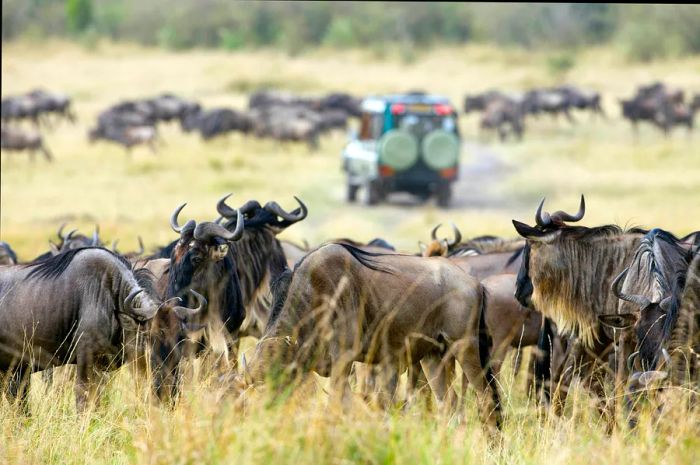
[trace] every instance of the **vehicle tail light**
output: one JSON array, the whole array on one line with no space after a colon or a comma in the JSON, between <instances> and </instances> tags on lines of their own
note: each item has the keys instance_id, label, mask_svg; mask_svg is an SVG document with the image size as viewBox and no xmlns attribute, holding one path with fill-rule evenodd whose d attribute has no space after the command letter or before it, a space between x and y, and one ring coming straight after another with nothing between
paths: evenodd
<instances>
[{"instance_id":1,"label":"vehicle tail light","mask_svg":"<svg viewBox=\"0 0 700 465\"><path fill-rule=\"evenodd\" d=\"M394 174L394 169L388 166L384 165L380 165L379 167L379 171L380 175L384 177L391 176Z\"/></svg>"},{"instance_id":2,"label":"vehicle tail light","mask_svg":"<svg viewBox=\"0 0 700 465\"><path fill-rule=\"evenodd\" d=\"M397 104L393 104L391 107L391 113L396 115L397 114L401 114L405 112L406 108L404 104L399 104L401 103Z\"/></svg>"},{"instance_id":3,"label":"vehicle tail light","mask_svg":"<svg viewBox=\"0 0 700 465\"><path fill-rule=\"evenodd\" d=\"M437 115L444 116L450 115L454 112L451 106L446 104L437 104L435 105L434 106L434 111Z\"/></svg>"},{"instance_id":4,"label":"vehicle tail light","mask_svg":"<svg viewBox=\"0 0 700 465\"><path fill-rule=\"evenodd\" d=\"M455 167L450 167L452 168L448 168L440 170L440 176L443 178L450 179L455 177L457 173L457 168Z\"/></svg>"}]
</instances>

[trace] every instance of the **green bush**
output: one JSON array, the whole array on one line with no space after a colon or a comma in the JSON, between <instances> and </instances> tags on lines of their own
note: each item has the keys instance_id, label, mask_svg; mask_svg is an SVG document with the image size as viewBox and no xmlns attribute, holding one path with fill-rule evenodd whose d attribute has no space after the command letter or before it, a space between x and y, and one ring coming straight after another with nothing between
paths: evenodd
<instances>
[{"instance_id":1,"label":"green bush","mask_svg":"<svg viewBox=\"0 0 700 465\"><path fill-rule=\"evenodd\" d=\"M326 45L337 48L346 48L354 46L357 44L357 40L353 31L352 22L346 18L341 17L333 19L323 39L323 43Z\"/></svg>"},{"instance_id":2,"label":"green bush","mask_svg":"<svg viewBox=\"0 0 700 465\"><path fill-rule=\"evenodd\" d=\"M66 17L68 30L74 34L82 32L90 26L93 20L93 15L92 0L66 0Z\"/></svg>"}]
</instances>

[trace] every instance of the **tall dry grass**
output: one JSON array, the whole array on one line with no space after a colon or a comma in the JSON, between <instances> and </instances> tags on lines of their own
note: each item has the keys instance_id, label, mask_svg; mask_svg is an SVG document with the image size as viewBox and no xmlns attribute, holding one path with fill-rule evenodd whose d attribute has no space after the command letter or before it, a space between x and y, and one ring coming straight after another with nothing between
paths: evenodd
<instances>
[{"instance_id":1,"label":"tall dry grass","mask_svg":"<svg viewBox=\"0 0 700 465\"><path fill-rule=\"evenodd\" d=\"M631 94L636 85L657 79L700 92L700 57L630 66L608 49L583 51L566 77L551 76L545 53L526 53L483 47L447 48L420 56L410 66L391 56L379 61L364 52L331 53L323 50L292 58L270 51L229 53L199 50L180 54L103 43L92 53L58 41L41 47L29 44L3 44L2 96L41 87L72 94L79 117L77 125L62 123L44 133L57 161L30 163L24 155L2 153L0 237L13 245L22 259L30 259L47 249L47 241L62 221L87 232L98 222L105 240L120 238L120 249L136 248L136 235L142 235L148 247L165 244L176 237L167 225L170 212L183 201L189 202L181 217L213 219L215 199L231 191L237 201L274 199L291 208L296 193L310 206L310 217L283 234L285 238L313 243L346 235L364 241L380 235L404 250L414 251L436 222L456 221L465 235L492 234L513 235L511 217L532 222L537 201L546 194L551 209L575 209L581 191L588 197L585 224L617 223L664 227L682 235L700 227L700 135L679 130L666 140L653 128L643 127L637 136L620 120L615 98ZM335 463L506 463L510 464L695 463L700 452L700 414L679 400L683 390L669 392L660 415L645 411L638 431L622 428L607 436L588 396L575 387L565 417L542 416L524 394L524 379L505 376L503 382L506 423L500 443L488 443L471 407L450 418L422 404L384 412L357 400L345 411L329 404L323 387L280 401L264 389L248 393L244 405L209 377L186 386L180 404L172 411L150 403L146 381L136 381L127 368L113 375L101 404L83 417L75 413L70 376L48 389L35 374L29 418L4 400L0 404L0 463ZM343 133L324 137L317 153L300 144L285 144L233 135L207 144L171 125L161 128L162 143L157 156L140 147L129 157L118 147L104 143L89 145L85 134L100 110L122 98L148 96L165 90L202 101L206 107L220 105L245 106L247 92L261 84L305 93L339 90L360 94L421 88L449 95L457 105L464 94L494 87L516 89L557 83L562 78L603 92L609 119L592 120L581 114L575 127L543 117L529 122L523 143L499 143L477 130L477 116L462 117L461 126L469 147L463 158L468 165L485 157L497 160L497 170L473 174L473 185L451 210L439 210L431 203L391 203L374 208L346 205L339 155L345 140Z\"/></svg>"}]
</instances>

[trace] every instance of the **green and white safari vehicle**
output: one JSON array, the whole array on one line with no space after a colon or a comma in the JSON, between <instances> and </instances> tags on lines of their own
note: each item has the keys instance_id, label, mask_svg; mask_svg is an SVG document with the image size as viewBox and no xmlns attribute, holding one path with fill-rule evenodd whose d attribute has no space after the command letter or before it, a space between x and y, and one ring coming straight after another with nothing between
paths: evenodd
<instances>
[{"instance_id":1,"label":"green and white safari vehicle","mask_svg":"<svg viewBox=\"0 0 700 465\"><path fill-rule=\"evenodd\" d=\"M359 131L345 147L342 154L343 168L347 175L347 200L353 203L359 191L367 205L373 205L384 199L388 193L399 191L408 192L426 199L435 193L439 207L449 207L452 191L451 186L458 176L460 149L461 145L455 108L445 97L420 93L410 93L365 98L361 104L362 115Z\"/></svg>"}]
</instances>

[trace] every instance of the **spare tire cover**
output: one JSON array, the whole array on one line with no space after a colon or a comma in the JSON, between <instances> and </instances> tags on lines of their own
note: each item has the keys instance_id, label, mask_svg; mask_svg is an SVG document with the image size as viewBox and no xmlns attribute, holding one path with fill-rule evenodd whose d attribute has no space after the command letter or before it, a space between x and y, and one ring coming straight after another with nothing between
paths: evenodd
<instances>
[{"instance_id":1,"label":"spare tire cover","mask_svg":"<svg viewBox=\"0 0 700 465\"><path fill-rule=\"evenodd\" d=\"M455 134L442 130L435 130L424 137L422 142L423 156L424 162L431 168L435 170L439 170L451 167L457 164L459 156L459 140Z\"/></svg>"},{"instance_id":2,"label":"spare tire cover","mask_svg":"<svg viewBox=\"0 0 700 465\"><path fill-rule=\"evenodd\" d=\"M378 148L380 162L398 171L407 169L414 165L418 158L418 144L416 138L411 134L405 131L393 129L383 135L379 141Z\"/></svg>"}]
</instances>

